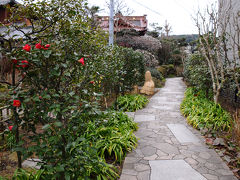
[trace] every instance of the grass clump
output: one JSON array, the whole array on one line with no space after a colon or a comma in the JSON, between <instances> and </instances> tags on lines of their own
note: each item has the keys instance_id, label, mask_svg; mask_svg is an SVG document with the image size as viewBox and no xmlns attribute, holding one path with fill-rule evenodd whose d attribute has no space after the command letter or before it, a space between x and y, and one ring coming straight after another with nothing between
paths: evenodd
<instances>
[{"instance_id":1,"label":"grass clump","mask_svg":"<svg viewBox=\"0 0 240 180\"><path fill-rule=\"evenodd\" d=\"M205 93L201 91L197 91L193 88L188 88L185 93L185 97L181 105L181 111L185 117L186 116L187 116L187 120L189 124L193 126L194 128L201 129L206 128L210 130L221 131L230 131L231 129L232 119L230 114L222 108L219 104L215 104L214 102L210 100L205 97Z\"/></svg>"},{"instance_id":2,"label":"grass clump","mask_svg":"<svg viewBox=\"0 0 240 180\"><path fill-rule=\"evenodd\" d=\"M132 95L128 94L130 95L119 96L116 101L115 103L115 107L118 111L119 110L126 112L133 112L140 109L144 108L149 101L145 96L137 94L138 95Z\"/></svg>"}]
</instances>

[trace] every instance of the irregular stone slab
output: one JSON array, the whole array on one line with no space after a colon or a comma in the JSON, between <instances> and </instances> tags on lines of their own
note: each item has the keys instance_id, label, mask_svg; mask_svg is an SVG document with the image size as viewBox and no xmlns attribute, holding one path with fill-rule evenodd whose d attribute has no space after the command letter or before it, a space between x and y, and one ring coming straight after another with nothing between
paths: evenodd
<instances>
[{"instance_id":1,"label":"irregular stone slab","mask_svg":"<svg viewBox=\"0 0 240 180\"><path fill-rule=\"evenodd\" d=\"M199 141L199 140L190 130L186 128L187 127L181 124L167 124L168 128L169 128L176 138L180 143L198 143Z\"/></svg>"},{"instance_id":2,"label":"irregular stone slab","mask_svg":"<svg viewBox=\"0 0 240 180\"><path fill-rule=\"evenodd\" d=\"M196 171L187 163L183 160L153 160L155 161L150 161L151 173L150 179L153 180L208 180L201 175L201 174Z\"/></svg>"},{"instance_id":3,"label":"irregular stone slab","mask_svg":"<svg viewBox=\"0 0 240 180\"><path fill-rule=\"evenodd\" d=\"M160 102L164 102L167 101L167 97L163 96L155 96L151 98L151 102L152 100L156 100Z\"/></svg>"},{"instance_id":4,"label":"irregular stone slab","mask_svg":"<svg viewBox=\"0 0 240 180\"><path fill-rule=\"evenodd\" d=\"M39 162L41 162L41 160L39 159L28 159L26 160L22 163L22 165L23 167L28 168L40 169L40 166L36 164Z\"/></svg>"},{"instance_id":5,"label":"irregular stone slab","mask_svg":"<svg viewBox=\"0 0 240 180\"><path fill-rule=\"evenodd\" d=\"M139 163L134 165L134 169L139 172L146 171L146 170L150 170L150 169L149 165Z\"/></svg>"},{"instance_id":6,"label":"irregular stone slab","mask_svg":"<svg viewBox=\"0 0 240 180\"><path fill-rule=\"evenodd\" d=\"M125 163L135 163L139 161L140 159L141 158L130 157L126 157L125 159Z\"/></svg>"},{"instance_id":7,"label":"irregular stone slab","mask_svg":"<svg viewBox=\"0 0 240 180\"><path fill-rule=\"evenodd\" d=\"M158 149L164 152L164 153L177 155L178 154L179 154L178 148L170 144L166 143L158 143L151 145Z\"/></svg>"},{"instance_id":8,"label":"irregular stone slab","mask_svg":"<svg viewBox=\"0 0 240 180\"><path fill-rule=\"evenodd\" d=\"M138 179L139 180L149 180L150 178L150 171L143 171L145 172L140 172L137 177Z\"/></svg>"},{"instance_id":9,"label":"irregular stone slab","mask_svg":"<svg viewBox=\"0 0 240 180\"><path fill-rule=\"evenodd\" d=\"M155 116L153 115L135 115L134 121L137 122L151 121L155 121Z\"/></svg>"},{"instance_id":10,"label":"irregular stone slab","mask_svg":"<svg viewBox=\"0 0 240 180\"><path fill-rule=\"evenodd\" d=\"M130 175L122 174L120 178L120 180L137 180L137 177L135 176Z\"/></svg>"},{"instance_id":11,"label":"irregular stone slab","mask_svg":"<svg viewBox=\"0 0 240 180\"><path fill-rule=\"evenodd\" d=\"M135 112L125 112L125 114L126 114L130 117L134 119Z\"/></svg>"},{"instance_id":12,"label":"irregular stone slab","mask_svg":"<svg viewBox=\"0 0 240 180\"><path fill-rule=\"evenodd\" d=\"M178 110L178 108L176 108L173 106L161 106L153 105L152 108L153 108L164 111L174 110Z\"/></svg>"},{"instance_id":13,"label":"irregular stone slab","mask_svg":"<svg viewBox=\"0 0 240 180\"><path fill-rule=\"evenodd\" d=\"M129 169L125 168L122 170L122 174L128 175L135 176L138 174L137 171L133 170L135 169Z\"/></svg>"},{"instance_id":14,"label":"irregular stone slab","mask_svg":"<svg viewBox=\"0 0 240 180\"><path fill-rule=\"evenodd\" d=\"M146 147L141 150L145 157L154 155L156 152L156 148L149 146Z\"/></svg>"}]
</instances>

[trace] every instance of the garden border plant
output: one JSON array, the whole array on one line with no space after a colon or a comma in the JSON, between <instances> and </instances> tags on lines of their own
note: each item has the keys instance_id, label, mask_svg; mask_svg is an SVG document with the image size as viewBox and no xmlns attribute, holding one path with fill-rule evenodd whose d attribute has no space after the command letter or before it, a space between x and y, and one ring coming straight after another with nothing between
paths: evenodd
<instances>
[{"instance_id":1,"label":"garden border plant","mask_svg":"<svg viewBox=\"0 0 240 180\"><path fill-rule=\"evenodd\" d=\"M114 105L116 110L131 112L134 112L145 107L149 101L144 95L137 94L131 95L133 94L126 94L128 95L120 96L118 97Z\"/></svg>"},{"instance_id":2,"label":"garden border plant","mask_svg":"<svg viewBox=\"0 0 240 180\"><path fill-rule=\"evenodd\" d=\"M185 93L185 97L181 105L181 111L185 117L186 116L187 116L187 120L189 124L198 129L207 129L210 133L211 131L220 132L225 132L223 131L229 132L231 129L232 124L232 120L231 116L228 112L221 108L221 106L206 98L205 94L206 93L200 90L201 91L199 91L193 88L188 88Z\"/></svg>"},{"instance_id":3,"label":"garden border plant","mask_svg":"<svg viewBox=\"0 0 240 180\"><path fill-rule=\"evenodd\" d=\"M13 7L11 19L13 23L22 14L33 23L33 31L25 34L23 39L19 39L18 44L14 43L14 39L5 39L11 46L6 45L4 54L13 67L12 82L9 86L11 99L9 101L9 106L13 112L12 127L11 131L15 136L16 141L12 150L18 154L18 167L21 168L22 161L34 155L41 159L40 165L44 175L49 179L73 179L84 178L113 179L117 177L114 166L106 162L105 152L98 154L101 146L99 141L112 143L111 138L117 138L124 139L124 142L114 141L117 146L116 150L108 151L109 155L115 154L116 161L121 162L126 152L132 150L136 145L136 138L132 133L137 127L129 118L124 115L118 114L114 116L115 112L106 113L98 106L102 96L113 92L122 93L128 90L143 77L144 68L141 54L130 49L116 47L112 48L106 46L106 38L100 30L91 28L91 24L85 13L85 1L63 0L42 1L36 3L26 0L24 6ZM101 135L103 126L109 132L105 137ZM90 126L95 126L99 131L89 131ZM16 68L20 73L20 78L15 76ZM22 29L21 25L15 29ZM138 62L138 67L133 63Z\"/></svg>"}]
</instances>

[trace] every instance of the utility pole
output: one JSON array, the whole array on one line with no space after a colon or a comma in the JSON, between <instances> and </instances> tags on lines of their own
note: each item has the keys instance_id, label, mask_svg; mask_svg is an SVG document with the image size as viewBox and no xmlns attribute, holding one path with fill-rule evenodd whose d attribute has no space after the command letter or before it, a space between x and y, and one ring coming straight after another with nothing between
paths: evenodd
<instances>
[{"instance_id":1,"label":"utility pole","mask_svg":"<svg viewBox=\"0 0 240 180\"><path fill-rule=\"evenodd\" d=\"M114 0L110 0L110 11L109 26L109 46L113 46L114 38Z\"/></svg>"}]
</instances>

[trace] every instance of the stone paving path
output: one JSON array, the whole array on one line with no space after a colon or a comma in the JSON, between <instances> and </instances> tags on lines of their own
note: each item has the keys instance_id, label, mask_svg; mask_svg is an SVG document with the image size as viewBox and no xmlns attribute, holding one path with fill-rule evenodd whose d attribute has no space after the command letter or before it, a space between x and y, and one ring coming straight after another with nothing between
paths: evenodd
<instances>
[{"instance_id":1,"label":"stone paving path","mask_svg":"<svg viewBox=\"0 0 240 180\"><path fill-rule=\"evenodd\" d=\"M129 113L139 125L139 129L135 134L139 139L137 148L126 156L120 180L207 180L237 180L237 179L218 155L213 149L209 149L205 144L204 139L197 130L194 129L187 125L186 120L180 113L180 105L183 98L186 87L181 78L172 78L167 80L164 88L161 88L159 92L152 97L147 107L134 113Z\"/></svg>"}]
</instances>

